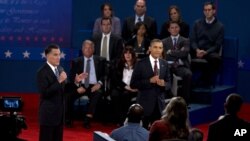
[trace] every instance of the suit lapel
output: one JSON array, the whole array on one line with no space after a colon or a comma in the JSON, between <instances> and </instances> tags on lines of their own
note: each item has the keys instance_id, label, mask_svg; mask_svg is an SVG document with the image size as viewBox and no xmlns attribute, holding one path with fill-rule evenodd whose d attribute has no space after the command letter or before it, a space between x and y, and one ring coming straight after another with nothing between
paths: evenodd
<instances>
[{"instance_id":1,"label":"suit lapel","mask_svg":"<svg viewBox=\"0 0 250 141\"><path fill-rule=\"evenodd\" d=\"M56 79L57 79L57 78L53 71L47 63L45 65L48 72L49 76L51 76L51 78Z\"/></svg>"},{"instance_id":2,"label":"suit lapel","mask_svg":"<svg viewBox=\"0 0 250 141\"><path fill-rule=\"evenodd\" d=\"M160 73L159 78L160 78L165 75L165 68L166 68L165 64L164 64L162 59L159 59L159 63L160 67L159 65L160 71L159 75Z\"/></svg>"},{"instance_id":3,"label":"suit lapel","mask_svg":"<svg viewBox=\"0 0 250 141\"><path fill-rule=\"evenodd\" d=\"M144 70L148 70L149 67L150 69L149 73L150 72L153 76L154 75L153 66L151 64L149 56L148 59L147 57L148 61L146 61L146 66L145 64L146 69Z\"/></svg>"},{"instance_id":4,"label":"suit lapel","mask_svg":"<svg viewBox=\"0 0 250 141\"><path fill-rule=\"evenodd\" d=\"M93 56L94 65L96 74L96 79L98 79L99 78L98 73L99 67L98 69L99 65L98 66L99 62L99 61L96 56ZM102 71L104 71L103 69Z\"/></svg>"},{"instance_id":5,"label":"suit lapel","mask_svg":"<svg viewBox=\"0 0 250 141\"><path fill-rule=\"evenodd\" d=\"M114 38L112 34L110 35L109 48L109 59L111 60L112 53L114 41Z\"/></svg>"}]
</instances>

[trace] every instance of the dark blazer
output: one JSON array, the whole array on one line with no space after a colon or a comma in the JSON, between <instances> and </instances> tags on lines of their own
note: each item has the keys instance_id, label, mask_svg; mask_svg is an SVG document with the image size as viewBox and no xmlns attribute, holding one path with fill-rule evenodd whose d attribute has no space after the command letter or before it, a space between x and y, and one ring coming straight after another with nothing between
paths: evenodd
<instances>
[{"instance_id":1,"label":"dark blazer","mask_svg":"<svg viewBox=\"0 0 250 141\"><path fill-rule=\"evenodd\" d=\"M249 141L250 139L250 123L243 120L234 115L226 115L221 119L216 121L209 125L207 141ZM240 134L241 133L241 129L246 129L247 131L247 133L242 136L234 136L236 129L239 129Z\"/></svg>"},{"instance_id":2,"label":"dark blazer","mask_svg":"<svg viewBox=\"0 0 250 141\"><path fill-rule=\"evenodd\" d=\"M132 38L134 29L135 27L135 16L131 17L126 18L123 24L122 33L122 38L126 41L127 41ZM144 16L144 20L143 22L147 25L148 31L147 29L148 37L151 39L155 38L157 35L157 25L155 19L149 16L144 15L146 16Z\"/></svg>"},{"instance_id":3,"label":"dark blazer","mask_svg":"<svg viewBox=\"0 0 250 141\"><path fill-rule=\"evenodd\" d=\"M104 84L105 72L105 67L106 59L102 57L94 55L93 56L94 61L96 76L97 82L100 81L101 81L102 84ZM84 57L82 56L83 57L79 57L73 60L71 64L70 77L70 81L76 88L76 85L74 85L74 81L76 73L77 74L81 74L83 72L84 64ZM76 89L72 89L75 91L76 93Z\"/></svg>"},{"instance_id":4,"label":"dark blazer","mask_svg":"<svg viewBox=\"0 0 250 141\"><path fill-rule=\"evenodd\" d=\"M177 50L172 50L170 54L166 54L166 60L169 60L167 59L174 61L172 60L176 60L181 59L184 64L184 66L188 67L189 69L190 65L190 62L189 64L188 57L190 48L189 45L189 41L188 39L181 36L180 35L177 41ZM167 51L174 48L173 46L173 42L171 38L172 37L167 37L169 38L166 38L162 40L164 48L164 49L167 53Z\"/></svg>"},{"instance_id":5,"label":"dark blazer","mask_svg":"<svg viewBox=\"0 0 250 141\"><path fill-rule=\"evenodd\" d=\"M122 38L116 35L111 33L110 38L109 45L109 49L110 61L113 61L119 59L121 56L123 48L123 43ZM97 34L93 35L92 41L94 42L95 46L95 53L94 53L95 55L100 56L101 52L101 48L102 34Z\"/></svg>"},{"instance_id":6,"label":"dark blazer","mask_svg":"<svg viewBox=\"0 0 250 141\"><path fill-rule=\"evenodd\" d=\"M141 104L144 109L144 115L146 116L150 116L154 110L154 106L159 106L160 113L161 113L165 106L165 101L164 103L165 97L165 93L170 87L170 78L168 65L166 60L160 59L159 58L160 68L159 79L164 79L167 84L164 88L155 84L150 83L150 78L154 76L154 74L150 61L149 57L147 57L142 59L135 65L131 80L131 84L130 84L132 88L136 88L139 90L137 100L139 104ZM158 105L155 105L157 101L158 101Z\"/></svg>"},{"instance_id":7,"label":"dark blazer","mask_svg":"<svg viewBox=\"0 0 250 141\"><path fill-rule=\"evenodd\" d=\"M63 84L60 84L57 79L53 71L47 63L46 63L38 70L37 75L37 81L38 89L40 94L39 119L40 125L52 126L56 126L61 124L63 123L64 111L64 99L63 92L64 92L63 88ZM62 67L58 66L59 74L61 69L63 71Z\"/></svg>"}]
</instances>

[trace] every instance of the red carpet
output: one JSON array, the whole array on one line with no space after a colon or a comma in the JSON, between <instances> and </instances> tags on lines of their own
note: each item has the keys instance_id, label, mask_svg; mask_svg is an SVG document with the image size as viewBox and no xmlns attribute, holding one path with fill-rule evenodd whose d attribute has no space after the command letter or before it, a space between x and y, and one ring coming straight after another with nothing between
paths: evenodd
<instances>
[{"instance_id":1,"label":"red carpet","mask_svg":"<svg viewBox=\"0 0 250 141\"><path fill-rule=\"evenodd\" d=\"M22 130L22 132L19 136L19 138L24 139L28 141L37 141L38 139L38 129L39 131L38 124L37 120L38 121L37 117L38 111L37 112L38 107L39 95L37 94L30 94L10 93L6 94L4 93L0 93L0 96L21 96L24 102L24 105L22 114L26 117L26 121L28 126L28 130ZM78 121L74 122L74 128L65 128L64 133L64 141L92 141L93 139L93 131L97 131L96 130L108 133L110 133L116 126L112 124L103 125L103 124L98 122L94 122L91 129L87 130L82 127L82 122ZM239 114L242 118L248 121L250 121L250 112L249 107L250 109L250 104L244 104L240 113ZM205 135L204 140L205 141L206 141L207 135L207 130L209 123L205 123L197 126L196 127L203 131L204 135Z\"/></svg>"}]
</instances>

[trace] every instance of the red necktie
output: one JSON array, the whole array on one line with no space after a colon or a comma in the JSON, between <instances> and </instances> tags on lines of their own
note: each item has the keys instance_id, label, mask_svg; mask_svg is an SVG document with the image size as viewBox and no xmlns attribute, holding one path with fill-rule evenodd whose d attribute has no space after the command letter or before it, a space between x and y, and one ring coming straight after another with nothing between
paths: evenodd
<instances>
[{"instance_id":1,"label":"red necktie","mask_svg":"<svg viewBox=\"0 0 250 141\"><path fill-rule=\"evenodd\" d=\"M158 69L157 64L157 60L155 60L154 63L154 75L158 75Z\"/></svg>"}]
</instances>

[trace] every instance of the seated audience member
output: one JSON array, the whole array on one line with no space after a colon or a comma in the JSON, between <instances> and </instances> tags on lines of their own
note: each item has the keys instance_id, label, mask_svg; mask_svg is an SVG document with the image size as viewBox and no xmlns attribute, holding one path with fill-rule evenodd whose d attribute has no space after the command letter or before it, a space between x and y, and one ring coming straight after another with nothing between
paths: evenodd
<instances>
[{"instance_id":1,"label":"seated audience member","mask_svg":"<svg viewBox=\"0 0 250 141\"><path fill-rule=\"evenodd\" d=\"M208 136L207 141L250 141L250 123L245 121L237 116L237 113L240 111L243 101L240 95L236 94L230 94L226 99L226 101L224 105L225 113L225 115L221 117L216 121L210 124L209 127L208 132ZM247 131L245 134L241 134L241 130L244 129Z\"/></svg>"},{"instance_id":2,"label":"seated audience member","mask_svg":"<svg viewBox=\"0 0 250 141\"><path fill-rule=\"evenodd\" d=\"M150 45L150 40L147 36L147 26L146 24L142 22L137 22L139 23L136 23L134 31L134 35L132 39L127 42L126 45L128 45L132 46L136 54L137 58L139 58L140 59L145 57L148 56L148 49Z\"/></svg>"},{"instance_id":3,"label":"seated audience member","mask_svg":"<svg viewBox=\"0 0 250 141\"><path fill-rule=\"evenodd\" d=\"M130 86L130 82L132 75L135 63L136 63L136 58L135 53L132 48L133 47L127 46L126 46L119 61L116 66L112 72L113 72L111 83L112 92L111 94L111 98L114 104L114 107L115 111L118 121L118 123L122 125L126 117L126 114L130 105L132 104L131 101L133 97L134 99L137 95L137 89L132 89Z\"/></svg>"},{"instance_id":4,"label":"seated audience member","mask_svg":"<svg viewBox=\"0 0 250 141\"><path fill-rule=\"evenodd\" d=\"M205 18L200 19L195 22L194 25L193 30L190 37L191 47L192 48L191 53L192 58L197 59L204 59L209 63L202 63L200 62L196 63L192 63L192 69L195 70L199 69L202 73L200 78L199 79L200 84L199 85L207 87L212 85L215 77L215 75L218 71L220 67L222 60L221 61L220 51L223 43L224 37L224 27L222 23L215 17L216 10L215 5L211 2L206 2L203 7L203 12L205 16Z\"/></svg>"},{"instance_id":5,"label":"seated audience member","mask_svg":"<svg viewBox=\"0 0 250 141\"><path fill-rule=\"evenodd\" d=\"M126 41L132 39L133 35L134 28L136 23L139 22L143 22L147 25L148 31L147 30L148 36L148 38L152 40L152 39L156 38L157 34L157 25L155 19L151 17L146 15L146 1L144 0L136 0L136 2L134 6L135 16L131 16L126 18L123 24L122 33L122 38Z\"/></svg>"},{"instance_id":6,"label":"seated audience member","mask_svg":"<svg viewBox=\"0 0 250 141\"><path fill-rule=\"evenodd\" d=\"M119 18L115 16L114 15L112 7L113 6L109 3L106 3L102 4L100 9L102 14L102 17L97 18L95 21L93 31L93 35L96 34L102 33L101 26L101 20L103 17L106 18L111 18L112 22L111 31L112 33L120 36L121 34L121 23Z\"/></svg>"},{"instance_id":7,"label":"seated audience member","mask_svg":"<svg viewBox=\"0 0 250 141\"><path fill-rule=\"evenodd\" d=\"M183 97L188 104L189 100L189 99L191 91L192 73L190 69L190 63L188 59L189 51L189 41L187 38L183 37L179 34L180 28L178 22L172 21L171 20L168 24L168 31L170 32L171 36L162 40L164 48L166 51L166 60L173 63L170 64L170 72L182 78L182 88L180 88L177 94L179 96Z\"/></svg>"},{"instance_id":8,"label":"seated audience member","mask_svg":"<svg viewBox=\"0 0 250 141\"><path fill-rule=\"evenodd\" d=\"M93 55L94 51L94 44L93 42L89 40L85 40L82 45L82 50L83 56L77 58L72 61L70 72L70 81L72 85L71 88L71 93L69 96L68 110L69 110L66 115L66 118L68 126L71 126L72 122L73 108L74 104L73 104L76 99L84 95L88 96L89 98L88 109L86 114L84 118L84 121L83 126L86 128L90 128L90 121L93 117L95 113L97 103L103 91L103 87L105 74L103 70L105 70L105 58ZM87 74L87 77L85 79L81 79L84 77L79 77L84 74Z\"/></svg>"},{"instance_id":9,"label":"seated audience member","mask_svg":"<svg viewBox=\"0 0 250 141\"><path fill-rule=\"evenodd\" d=\"M168 139L180 139L187 140L189 135L188 115L187 105L185 101L182 97L173 97L167 105L163 112L163 115L161 119L154 122L151 127L150 129L149 136L149 141L160 141Z\"/></svg>"},{"instance_id":10,"label":"seated audience member","mask_svg":"<svg viewBox=\"0 0 250 141\"><path fill-rule=\"evenodd\" d=\"M143 115L144 111L142 107L138 104L132 104L129 109L127 115L127 122L125 122L124 126L123 126L112 131L110 136L117 141L148 141L148 132L145 128L144 129L140 123L142 122Z\"/></svg>"},{"instance_id":11,"label":"seated audience member","mask_svg":"<svg viewBox=\"0 0 250 141\"><path fill-rule=\"evenodd\" d=\"M196 128L192 128L194 129L191 129L190 134L188 140L189 141L203 141L203 136L204 136L202 131Z\"/></svg>"},{"instance_id":12,"label":"seated audience member","mask_svg":"<svg viewBox=\"0 0 250 141\"><path fill-rule=\"evenodd\" d=\"M169 7L168 12L169 20L163 23L163 26L162 24L160 35L161 39L166 38L170 36L170 32L168 30L168 23L171 21L177 22L179 24L180 28L180 33L179 31L180 36L182 36L186 38L190 37L189 36L189 32L190 30L189 25L182 20L180 8L175 5L173 5Z\"/></svg>"}]
</instances>

